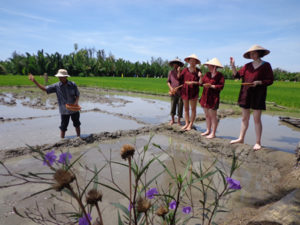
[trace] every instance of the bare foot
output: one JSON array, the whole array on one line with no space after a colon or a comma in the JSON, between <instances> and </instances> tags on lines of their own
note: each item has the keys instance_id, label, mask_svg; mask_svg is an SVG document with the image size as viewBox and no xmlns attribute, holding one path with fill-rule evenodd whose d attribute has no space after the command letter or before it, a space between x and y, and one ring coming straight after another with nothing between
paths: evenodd
<instances>
[{"instance_id":1,"label":"bare foot","mask_svg":"<svg viewBox=\"0 0 300 225\"><path fill-rule=\"evenodd\" d=\"M206 132L201 133L202 136L206 136L206 135L210 134L210 131L208 130L204 131Z\"/></svg>"},{"instance_id":2,"label":"bare foot","mask_svg":"<svg viewBox=\"0 0 300 225\"><path fill-rule=\"evenodd\" d=\"M240 143L244 143L244 140L240 139L235 139L237 140L233 140L229 143L231 144Z\"/></svg>"},{"instance_id":3,"label":"bare foot","mask_svg":"<svg viewBox=\"0 0 300 225\"><path fill-rule=\"evenodd\" d=\"M189 125L185 125L180 129L182 130L186 130L186 129L188 126Z\"/></svg>"},{"instance_id":4,"label":"bare foot","mask_svg":"<svg viewBox=\"0 0 300 225\"><path fill-rule=\"evenodd\" d=\"M172 119L169 123L169 125L173 125L174 123L174 121Z\"/></svg>"},{"instance_id":5,"label":"bare foot","mask_svg":"<svg viewBox=\"0 0 300 225\"><path fill-rule=\"evenodd\" d=\"M190 126L189 126L185 129L185 131L189 131L193 128Z\"/></svg>"},{"instance_id":6,"label":"bare foot","mask_svg":"<svg viewBox=\"0 0 300 225\"><path fill-rule=\"evenodd\" d=\"M206 138L210 139L215 138L215 135L213 134L209 134L211 135L206 136Z\"/></svg>"},{"instance_id":7,"label":"bare foot","mask_svg":"<svg viewBox=\"0 0 300 225\"><path fill-rule=\"evenodd\" d=\"M253 148L256 152L257 151L261 149L261 145L257 143L256 143Z\"/></svg>"}]
</instances>

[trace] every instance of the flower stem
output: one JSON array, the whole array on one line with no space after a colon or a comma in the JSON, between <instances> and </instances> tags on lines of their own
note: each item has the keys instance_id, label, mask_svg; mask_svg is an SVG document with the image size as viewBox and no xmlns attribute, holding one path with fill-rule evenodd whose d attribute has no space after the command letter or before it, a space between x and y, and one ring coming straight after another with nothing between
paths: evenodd
<instances>
[{"instance_id":1,"label":"flower stem","mask_svg":"<svg viewBox=\"0 0 300 225\"><path fill-rule=\"evenodd\" d=\"M90 220L89 219L88 215L82 202L78 196L74 191L72 187L69 185L65 188L69 189L73 196L77 201L85 216L89 224L90 225L92 225Z\"/></svg>"},{"instance_id":2,"label":"flower stem","mask_svg":"<svg viewBox=\"0 0 300 225\"><path fill-rule=\"evenodd\" d=\"M104 225L101 213L99 207L98 203L96 203L96 208L99 216L100 222L101 225Z\"/></svg>"},{"instance_id":3,"label":"flower stem","mask_svg":"<svg viewBox=\"0 0 300 225\"><path fill-rule=\"evenodd\" d=\"M129 192L130 198L130 204L129 219L129 225L131 225L131 206L134 207L132 204L132 184L131 179L132 181L131 176L131 157L128 158L129 166L129 188L130 194Z\"/></svg>"}]
</instances>

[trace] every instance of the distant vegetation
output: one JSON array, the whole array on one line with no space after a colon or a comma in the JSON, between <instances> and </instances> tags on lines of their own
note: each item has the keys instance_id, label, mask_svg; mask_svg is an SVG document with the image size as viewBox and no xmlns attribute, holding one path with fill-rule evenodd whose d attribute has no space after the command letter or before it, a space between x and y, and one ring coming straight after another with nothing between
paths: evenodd
<instances>
[{"instance_id":1,"label":"distant vegetation","mask_svg":"<svg viewBox=\"0 0 300 225\"><path fill-rule=\"evenodd\" d=\"M150 62L131 62L122 58L116 59L112 54L106 55L104 50L97 50L93 48L85 49L78 49L78 45L74 43L74 52L67 55L63 55L57 52L53 54L44 53L44 51L40 50L35 54L28 54L30 53L21 54L14 52L11 58L5 61L0 61L0 74L4 75L8 74L17 75L26 75L30 73L38 75L42 75L45 73L52 75L56 74L57 70L61 68L67 69L70 75L83 77L104 76L119 76L132 77L136 76L143 77L167 77L170 68L167 61L160 58L151 58ZM300 81L300 73L293 73L277 68L272 71L274 71L275 80L281 80ZM225 66L221 71L227 79L232 79L232 72L229 66ZM202 65L202 70L204 73L208 70Z\"/></svg>"}]
</instances>

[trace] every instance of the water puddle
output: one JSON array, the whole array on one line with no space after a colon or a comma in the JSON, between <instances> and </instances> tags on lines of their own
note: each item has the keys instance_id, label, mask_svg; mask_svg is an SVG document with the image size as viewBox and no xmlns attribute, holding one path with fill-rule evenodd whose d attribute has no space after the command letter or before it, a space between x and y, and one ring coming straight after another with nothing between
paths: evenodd
<instances>
[{"instance_id":1,"label":"water puddle","mask_svg":"<svg viewBox=\"0 0 300 225\"><path fill-rule=\"evenodd\" d=\"M265 147L293 153L297 145L300 141L300 129L295 127L289 126L287 124L280 121L278 116L271 116L263 113L262 118L263 127L262 140L262 145ZM236 139L239 135L241 124L241 118L229 117L220 120L218 127L217 134L216 132L217 137L223 138L231 140ZM254 123L252 115L249 122L249 127L247 131L245 139L245 143L252 145L256 142ZM205 121L201 123L197 124L196 129L202 132L205 131L206 126Z\"/></svg>"},{"instance_id":2,"label":"water puddle","mask_svg":"<svg viewBox=\"0 0 300 225\"><path fill-rule=\"evenodd\" d=\"M170 117L169 113L170 107L169 98L159 99L151 98L143 96L129 96L117 94L105 94L101 96L103 101L97 102L97 99L91 99L87 97L83 97L79 102L82 107L81 118L81 128L83 136L104 131L113 132L111 131L134 129L147 125L155 125L169 121ZM54 142L59 140L59 125L60 121L58 109L46 109L34 108L24 105L24 102L35 101L35 99L25 97L22 99L15 99L16 104L12 105L0 104L0 115L5 121L0 123L0 145L5 149L24 146L27 144L42 144ZM265 114L262 116L263 128L262 142L263 146L283 151L293 152L300 141L300 129L292 127L284 123L280 122L278 116L272 116ZM219 126L217 132L217 136L229 140L237 138L239 134L241 123L241 119L236 117L228 117L220 120ZM253 145L255 142L255 136L253 118L251 117L247 133L245 143ZM75 132L71 120L67 132L67 138L75 137ZM204 131L206 126L204 122L199 122L195 124L197 130ZM5 102L14 99L12 94L5 93ZM43 107L49 108L53 107L48 98ZM202 107L197 107L197 114L203 114ZM52 104L55 97L51 96ZM97 109L102 111L91 111Z\"/></svg>"}]
</instances>

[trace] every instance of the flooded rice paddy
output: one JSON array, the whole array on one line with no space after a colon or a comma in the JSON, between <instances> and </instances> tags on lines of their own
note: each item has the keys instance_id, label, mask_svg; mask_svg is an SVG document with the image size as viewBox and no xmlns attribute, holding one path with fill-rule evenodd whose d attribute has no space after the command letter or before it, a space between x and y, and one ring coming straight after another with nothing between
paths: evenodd
<instances>
[{"instance_id":1,"label":"flooded rice paddy","mask_svg":"<svg viewBox=\"0 0 300 225\"><path fill-rule=\"evenodd\" d=\"M86 173L85 165L93 171L95 164L99 169L106 164L105 157L117 162L123 162L120 156L120 148L125 144L135 145L138 152L142 152L152 133L154 135L145 158L145 163L156 155L171 170L173 163L171 156L175 159L176 168L179 173L183 173L185 169L182 162L186 162L189 154L193 162L193 168L198 168L200 163L207 167L218 157L217 166L229 173L233 151L239 154L242 164L233 177L242 183L242 190L234 194L232 198L226 199L227 214L220 213L216 219L221 224L246 224L255 217L255 221L267 220L268 216L274 219L276 215L280 215L279 221L286 225L288 221L299 221L292 211L283 211L288 207L294 206L299 199L293 191L299 184L294 177L294 155L285 152L293 153L300 141L300 130L284 123L280 122L278 116L263 114L263 145L265 149L256 153L251 149L255 139L255 135L252 117L245 141L251 145L229 145L230 140L238 137L241 120L238 116L227 116L220 119L216 140L209 140L201 136L200 132L205 130L205 121L198 119L195 124L196 129L189 132L181 132L180 127L176 125L170 126L166 124L170 120L169 110L170 106L169 98L125 93L100 92L93 89L82 89L80 103L82 108L81 115L81 121L82 139L75 137L75 131L70 121L67 133L66 140L61 141L59 137L59 124L60 120L56 103L56 95L48 96L35 91L18 92L7 90L0 93L0 145L3 152L7 150L11 155L4 157L6 166L15 172L47 172L48 168L29 154L15 154L14 150L27 145L39 145L46 150L55 149L57 153L61 151L70 151L74 159L84 154L80 161L81 166L75 168L80 182L86 183L91 176ZM19 200L49 186L28 184L18 188L2 189L0 193L0 224L13 225L17 224L32 225L31 221L22 219L14 214L11 207L23 208L30 205L35 205L35 201L40 202L41 210L45 210L55 202L58 210L62 211L66 209L61 203L47 193L42 194L24 201ZM104 188L103 192L104 196L101 204L105 225L117 225L117 214L116 208L112 206L110 202L118 202L124 205L128 205L128 200ZM128 193L128 173L116 163L113 167L113 175L120 186ZM156 186L160 189L167 187L171 179L167 173L158 177ZM164 168L156 161L148 171L147 178L151 179ZM107 166L100 174L99 179L107 181L112 174ZM13 184L14 178L1 176L0 185ZM279 204L274 212L267 211L267 205L274 203ZM203 117L203 111L200 107L197 108L198 118ZM287 195L294 201L279 201ZM198 225L200 221L192 220L187 225ZM192 193L195 198L199 197L199 193ZM6 171L1 166L0 175ZM219 180L215 180L216 186L220 185ZM160 151L157 145L166 151ZM63 145L54 145L61 142ZM195 209L195 214L200 213Z\"/></svg>"},{"instance_id":2,"label":"flooded rice paddy","mask_svg":"<svg viewBox=\"0 0 300 225\"><path fill-rule=\"evenodd\" d=\"M82 98L80 104L82 108L81 115L81 129L83 137L87 136L92 133L97 133L106 131L111 132L118 130L124 130L135 129L149 125L155 125L168 122L170 119L169 111L171 106L167 97L158 99L144 95L128 95L117 93L106 92L101 94L101 99L86 97L82 94ZM52 95L50 99L44 95L42 101L40 95L35 97L17 96L5 91L0 97L4 103L14 102L14 104L0 104L0 118L2 119L0 123L0 143L1 149L8 149L30 145L35 145L51 143L60 140L59 135L59 124L60 120L57 105L55 105L55 96ZM295 128L280 121L278 116L270 115L264 113L262 116L263 127L262 144L266 147L288 152L293 152L300 141L300 128ZM242 118L234 116L220 119L219 126L217 132L217 137L223 138L229 141L238 137ZM246 136L245 143L252 145L255 141L255 135L253 119L251 116L248 130ZM71 121L65 138L74 138L76 134ZM204 131L206 127L205 121L195 123L195 128L199 131ZM201 107L197 107L197 115L203 115L203 111Z\"/></svg>"}]
</instances>

